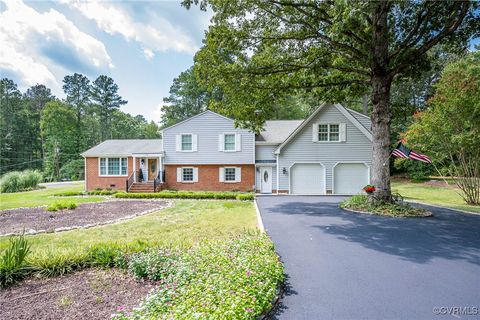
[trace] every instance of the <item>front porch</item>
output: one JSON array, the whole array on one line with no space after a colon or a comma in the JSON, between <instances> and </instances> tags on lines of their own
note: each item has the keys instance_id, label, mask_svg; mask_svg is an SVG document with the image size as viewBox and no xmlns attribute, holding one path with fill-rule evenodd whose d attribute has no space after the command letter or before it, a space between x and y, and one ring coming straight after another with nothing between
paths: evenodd
<instances>
[{"instance_id":1,"label":"front porch","mask_svg":"<svg viewBox=\"0 0 480 320\"><path fill-rule=\"evenodd\" d=\"M165 174L163 160L163 153L150 154L132 154L133 160L133 169L130 175L126 181L126 192L139 193L147 193L158 192L164 189L165 183Z\"/></svg>"}]
</instances>

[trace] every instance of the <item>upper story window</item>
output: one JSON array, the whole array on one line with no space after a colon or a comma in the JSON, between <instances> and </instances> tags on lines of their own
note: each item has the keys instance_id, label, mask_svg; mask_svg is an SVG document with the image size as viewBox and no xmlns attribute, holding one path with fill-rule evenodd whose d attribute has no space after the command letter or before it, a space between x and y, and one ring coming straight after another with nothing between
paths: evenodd
<instances>
[{"instance_id":1,"label":"upper story window","mask_svg":"<svg viewBox=\"0 0 480 320\"><path fill-rule=\"evenodd\" d=\"M235 139L236 141L235 134L225 134L224 137L224 151L234 151L236 150L236 146Z\"/></svg>"},{"instance_id":2,"label":"upper story window","mask_svg":"<svg viewBox=\"0 0 480 320\"><path fill-rule=\"evenodd\" d=\"M316 141L331 142L340 141L340 124L318 124L318 140Z\"/></svg>"},{"instance_id":3,"label":"upper story window","mask_svg":"<svg viewBox=\"0 0 480 320\"><path fill-rule=\"evenodd\" d=\"M192 151L193 149L193 143L192 134L182 134L181 137L181 150L184 151Z\"/></svg>"},{"instance_id":4,"label":"upper story window","mask_svg":"<svg viewBox=\"0 0 480 320\"><path fill-rule=\"evenodd\" d=\"M100 172L100 176L126 176L127 174L127 165L128 163L127 158L112 157L114 158L100 158L100 164L99 162Z\"/></svg>"}]
</instances>

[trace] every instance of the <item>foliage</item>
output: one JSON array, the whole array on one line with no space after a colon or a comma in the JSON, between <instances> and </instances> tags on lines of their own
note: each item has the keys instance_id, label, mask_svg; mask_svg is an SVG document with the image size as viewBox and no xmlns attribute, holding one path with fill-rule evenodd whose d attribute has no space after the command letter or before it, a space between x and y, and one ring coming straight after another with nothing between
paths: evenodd
<instances>
[{"instance_id":1,"label":"foliage","mask_svg":"<svg viewBox=\"0 0 480 320\"><path fill-rule=\"evenodd\" d=\"M30 251L30 246L24 235L9 237L9 246L3 252L0 258L0 287L4 287L12 284L26 275L27 269L25 265L25 260Z\"/></svg>"},{"instance_id":2,"label":"foliage","mask_svg":"<svg viewBox=\"0 0 480 320\"><path fill-rule=\"evenodd\" d=\"M35 189L42 180L42 175L39 171L35 170L26 170L21 172L19 171L12 171L2 176L0 180L0 193L9 193L18 192L22 191Z\"/></svg>"},{"instance_id":3,"label":"foliage","mask_svg":"<svg viewBox=\"0 0 480 320\"><path fill-rule=\"evenodd\" d=\"M63 197L78 196L82 196L88 194L83 191L65 191L63 192L58 192L53 194L54 197Z\"/></svg>"},{"instance_id":4,"label":"foliage","mask_svg":"<svg viewBox=\"0 0 480 320\"><path fill-rule=\"evenodd\" d=\"M87 192L88 195L100 195L104 196L109 195L113 195L119 192L118 190L99 189L98 189L90 191Z\"/></svg>"},{"instance_id":5,"label":"foliage","mask_svg":"<svg viewBox=\"0 0 480 320\"><path fill-rule=\"evenodd\" d=\"M414 161L410 159L404 158L396 158L394 161L394 166L397 171L401 172L405 172L409 177L415 181L423 181L428 179L431 175L436 173L432 165L428 164L418 161Z\"/></svg>"},{"instance_id":6,"label":"foliage","mask_svg":"<svg viewBox=\"0 0 480 320\"><path fill-rule=\"evenodd\" d=\"M61 167L60 172L60 177L63 178L67 178L75 181L76 180L82 180L84 179L85 169L85 161L82 159L75 159L77 160L72 160Z\"/></svg>"},{"instance_id":7,"label":"foliage","mask_svg":"<svg viewBox=\"0 0 480 320\"><path fill-rule=\"evenodd\" d=\"M379 215L383 215L395 217L422 217L430 215L427 210L419 208L415 208L408 204L402 201L394 202L394 203L378 201L370 201L368 196L364 195L355 195L345 200L340 203L340 207L343 208L360 211L367 212Z\"/></svg>"},{"instance_id":8,"label":"foliage","mask_svg":"<svg viewBox=\"0 0 480 320\"><path fill-rule=\"evenodd\" d=\"M165 250L152 251L131 256L128 263L129 271L140 277L159 280L162 286L151 294L129 315L124 312L117 314L113 319L164 319L169 318L254 319L271 309L273 301L277 294L277 290L284 278L282 266L274 250L272 242L265 234L246 234L226 241L206 242L186 252Z\"/></svg>"},{"instance_id":9,"label":"foliage","mask_svg":"<svg viewBox=\"0 0 480 320\"><path fill-rule=\"evenodd\" d=\"M56 211L65 209L72 210L76 209L77 208L77 204L75 202L71 201L61 200L63 201L56 201L52 203L47 207L47 211Z\"/></svg>"},{"instance_id":10,"label":"foliage","mask_svg":"<svg viewBox=\"0 0 480 320\"><path fill-rule=\"evenodd\" d=\"M431 108L417 115L414 122L404 137L409 144L421 151L427 152L435 162L449 168L449 172L461 190L465 201L469 204L480 205L480 125L480 69L480 52L473 52L465 58L446 66L441 78L438 83L436 92L433 98L429 101Z\"/></svg>"},{"instance_id":11,"label":"foliage","mask_svg":"<svg viewBox=\"0 0 480 320\"><path fill-rule=\"evenodd\" d=\"M116 193L114 197L118 198L166 198L189 199L220 199L245 200L243 201L253 200L255 194L251 193L227 192L196 191L164 191L156 193Z\"/></svg>"}]
</instances>

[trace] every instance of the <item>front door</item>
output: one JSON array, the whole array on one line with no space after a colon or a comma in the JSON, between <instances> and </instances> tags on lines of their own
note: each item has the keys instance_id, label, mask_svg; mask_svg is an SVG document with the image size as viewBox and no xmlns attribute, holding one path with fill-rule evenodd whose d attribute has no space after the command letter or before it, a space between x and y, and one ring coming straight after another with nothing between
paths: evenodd
<instances>
[{"instance_id":1,"label":"front door","mask_svg":"<svg viewBox=\"0 0 480 320\"><path fill-rule=\"evenodd\" d=\"M260 170L261 189L261 193L272 193L272 168L270 167L261 167Z\"/></svg>"},{"instance_id":2,"label":"front door","mask_svg":"<svg viewBox=\"0 0 480 320\"><path fill-rule=\"evenodd\" d=\"M156 178L157 174L157 159L148 159L148 180L153 180Z\"/></svg>"}]
</instances>

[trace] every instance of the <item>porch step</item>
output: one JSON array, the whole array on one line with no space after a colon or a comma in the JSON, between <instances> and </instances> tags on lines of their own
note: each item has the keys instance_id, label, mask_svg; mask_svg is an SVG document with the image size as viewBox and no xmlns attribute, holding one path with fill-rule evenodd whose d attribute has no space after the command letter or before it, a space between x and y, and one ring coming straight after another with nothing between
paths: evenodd
<instances>
[{"instance_id":1,"label":"porch step","mask_svg":"<svg viewBox=\"0 0 480 320\"><path fill-rule=\"evenodd\" d=\"M153 187L154 189L154 185L153 182L148 182L140 183L136 182L138 183L133 183L128 192L135 193L152 193L154 192ZM158 185L156 191L160 191L162 187L162 185Z\"/></svg>"}]
</instances>

